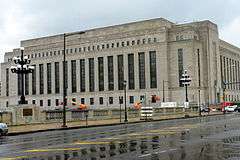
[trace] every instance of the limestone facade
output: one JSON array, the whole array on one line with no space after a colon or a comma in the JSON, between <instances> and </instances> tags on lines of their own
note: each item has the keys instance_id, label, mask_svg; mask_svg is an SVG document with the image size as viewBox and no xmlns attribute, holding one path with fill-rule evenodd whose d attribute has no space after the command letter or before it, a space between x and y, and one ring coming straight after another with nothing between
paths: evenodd
<instances>
[{"instance_id":1,"label":"limestone facade","mask_svg":"<svg viewBox=\"0 0 240 160\"><path fill-rule=\"evenodd\" d=\"M199 98L198 93L198 89L200 88L200 93L201 103L208 104L213 104L221 102L223 98L223 87L222 78L226 82L240 81L239 65L240 55L240 49L219 39L218 30L217 25L209 21L202 21L183 24L175 24L162 18L154 19L107 27L86 30L84 34L75 34L66 38L67 79L68 86L67 93L69 103L74 96L80 104L81 100L91 108L119 107L119 97L124 95L123 90L118 88L121 82L118 76L123 69L123 79L127 81L127 105L131 107L135 102L140 100L140 97L146 97L145 104L156 105L163 101L163 80L165 93L164 91L165 102L185 102L185 88L180 86L179 80L182 70L186 69L192 80L188 90L188 97L190 102L197 103ZM34 103L43 107L48 106L53 108L59 107L63 97L63 62L63 34L21 41L21 47L24 47L24 52L31 60L31 65L35 65L36 77L34 86L33 83L33 75L29 73L28 83L25 85L28 89L27 99L29 104ZM1 79L2 83L1 104L2 107L16 105L19 99L18 92L18 77L10 71L10 66L14 65L12 58L20 55L20 49L14 49L13 52L5 53L4 61L1 65ZM237 84L235 87L226 87L226 100L239 100L239 88ZM228 65L236 64L226 72L228 68L226 63L223 71L223 58L232 60ZM80 74L80 60L85 60L85 74ZM40 66L43 69L42 84L43 93L40 92ZM85 76L85 91L81 91L81 77ZM152 103L152 95L160 96L160 101L156 103ZM108 58L111 55L113 59L113 67L108 67ZM123 68L119 67L119 55L123 55ZM56 72L59 72L59 84L56 88ZM94 91L90 90L91 77L94 81ZM113 72L113 82L110 82L109 72ZM56 71L56 62L59 62L59 71ZM89 74L89 67L93 67L93 73ZM109 84L113 84L113 90L109 90ZM231 73L234 78L230 79L230 71L233 69ZM130 63L129 56L132 53L132 60ZM199 86L199 70L200 70L200 87ZM129 88L131 81L133 88ZM104 60L102 65L99 59ZM93 62L89 62L91 58L93 58ZM36 93L32 93L35 87ZM198 66L198 61L200 64L200 69ZM132 80L128 79L131 75ZM75 90L73 86L76 86L76 92ZM56 91L58 87L60 92ZM153 60L149 60L152 56ZM156 67L156 71L152 68ZM143 86L139 85L143 82ZM99 87L103 87L102 91Z\"/></svg>"}]
</instances>

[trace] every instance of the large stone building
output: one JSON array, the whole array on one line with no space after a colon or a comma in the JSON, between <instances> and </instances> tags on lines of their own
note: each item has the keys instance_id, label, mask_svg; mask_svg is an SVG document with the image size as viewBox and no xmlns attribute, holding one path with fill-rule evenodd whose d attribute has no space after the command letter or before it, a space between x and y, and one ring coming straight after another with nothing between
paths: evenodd
<instances>
[{"instance_id":1,"label":"large stone building","mask_svg":"<svg viewBox=\"0 0 240 160\"><path fill-rule=\"evenodd\" d=\"M66 38L66 71L67 91L68 99L75 97L79 103L84 103L92 108L113 107L118 107L121 102L124 87L122 81L127 80L127 105L131 106L142 97L146 97L146 103L154 105L152 98L153 95L160 96L160 102L164 100L170 102L185 102L185 88L181 85L180 80L182 72L186 69L192 80L188 92L189 101L197 104L199 97L201 103L211 104L218 103L223 100L223 90L224 86L222 82L240 82L240 72L239 68L240 54L240 49L224 41L219 39L219 37L217 25L209 21L202 21L183 24L176 24L162 18L148 20L113 26L87 30L82 34L74 34ZM63 87L63 34L21 41L21 47L24 47L24 54L28 56L31 60L31 64L35 66L35 72L26 76L25 91L27 100L29 104L35 104L41 106L58 107L62 101ZM10 66L14 65L12 60L14 56L20 56L20 49L14 49L13 52L5 53L4 61L1 65L2 94L1 97L2 106L11 106L17 104L21 93L20 80L16 74L11 73ZM239 94L240 86L237 84L226 85L225 100L233 101L240 99ZM200 97L197 93L200 88Z\"/></svg>"}]
</instances>

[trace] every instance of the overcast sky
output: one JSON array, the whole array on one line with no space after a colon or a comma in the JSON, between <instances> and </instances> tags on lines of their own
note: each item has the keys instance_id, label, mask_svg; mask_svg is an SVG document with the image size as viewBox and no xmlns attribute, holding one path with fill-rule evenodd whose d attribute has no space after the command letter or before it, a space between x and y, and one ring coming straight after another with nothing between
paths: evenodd
<instances>
[{"instance_id":1,"label":"overcast sky","mask_svg":"<svg viewBox=\"0 0 240 160\"><path fill-rule=\"evenodd\" d=\"M182 23L201 20L210 20L218 25L221 38L240 47L240 1L236 0L203 0L199 1L195 0L84 0L5 0L0 0L0 62L2 62L4 53L20 46L20 41L22 40L57 34L67 32L76 31L117 24L147 19L162 17L176 23Z\"/></svg>"}]
</instances>

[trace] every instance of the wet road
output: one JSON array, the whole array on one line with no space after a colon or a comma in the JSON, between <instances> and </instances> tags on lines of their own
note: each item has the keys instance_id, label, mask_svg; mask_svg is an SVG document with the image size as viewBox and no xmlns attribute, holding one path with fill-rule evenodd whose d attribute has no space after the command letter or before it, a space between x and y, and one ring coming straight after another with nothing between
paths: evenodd
<instances>
[{"instance_id":1,"label":"wet road","mask_svg":"<svg viewBox=\"0 0 240 160\"><path fill-rule=\"evenodd\" d=\"M228 114L226 115L216 116L196 118L155 122L149 122L138 124L133 124L105 127L91 128L62 131L56 131L23 135L4 137L0 138L0 159L28 159L61 160L70 159L93 160L115 159L118 160L189 160L233 160L240 159L240 114Z\"/></svg>"}]
</instances>

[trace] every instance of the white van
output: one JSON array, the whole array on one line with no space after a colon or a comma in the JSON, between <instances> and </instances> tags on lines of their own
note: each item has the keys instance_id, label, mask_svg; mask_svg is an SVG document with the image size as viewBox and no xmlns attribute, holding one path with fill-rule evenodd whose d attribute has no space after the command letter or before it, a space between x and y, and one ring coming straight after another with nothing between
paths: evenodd
<instances>
[{"instance_id":1,"label":"white van","mask_svg":"<svg viewBox=\"0 0 240 160\"><path fill-rule=\"evenodd\" d=\"M0 123L0 136L7 135L8 131L8 127L6 123Z\"/></svg>"}]
</instances>

